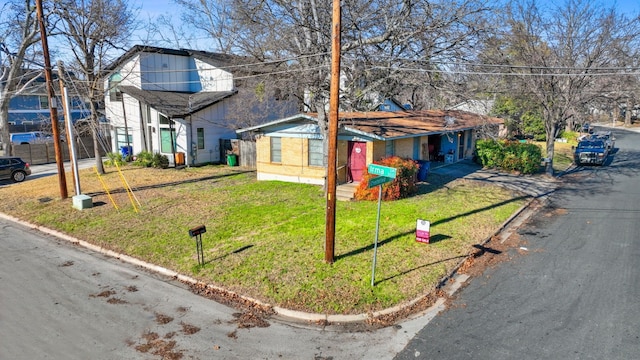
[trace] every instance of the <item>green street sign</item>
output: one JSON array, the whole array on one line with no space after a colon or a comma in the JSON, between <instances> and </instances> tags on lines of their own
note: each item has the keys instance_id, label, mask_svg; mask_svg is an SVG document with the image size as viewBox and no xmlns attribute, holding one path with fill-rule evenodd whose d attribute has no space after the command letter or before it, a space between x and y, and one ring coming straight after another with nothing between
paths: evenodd
<instances>
[{"instance_id":1,"label":"green street sign","mask_svg":"<svg viewBox=\"0 0 640 360\"><path fill-rule=\"evenodd\" d=\"M396 168L388 167L375 164L369 164L368 167L368 172L371 174L386 177L391 179L396 178L396 172L397 172Z\"/></svg>"},{"instance_id":2,"label":"green street sign","mask_svg":"<svg viewBox=\"0 0 640 360\"><path fill-rule=\"evenodd\" d=\"M389 177L381 176L376 176L378 177L371 178L369 179L368 184L368 188L371 188L376 186L381 185L385 183L393 181L394 179Z\"/></svg>"}]
</instances>

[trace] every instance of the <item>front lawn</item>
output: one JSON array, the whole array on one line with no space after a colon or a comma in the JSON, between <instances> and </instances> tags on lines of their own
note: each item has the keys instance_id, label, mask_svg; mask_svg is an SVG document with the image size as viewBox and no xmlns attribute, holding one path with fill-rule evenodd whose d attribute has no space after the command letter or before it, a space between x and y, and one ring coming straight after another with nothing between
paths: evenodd
<instances>
[{"instance_id":1,"label":"front lawn","mask_svg":"<svg viewBox=\"0 0 640 360\"><path fill-rule=\"evenodd\" d=\"M71 199L59 200L58 186L53 177L32 179L0 189L0 211L36 224L59 230L75 237L158 265L262 301L287 308L322 313L361 313L380 310L428 293L473 250L472 245L482 242L526 201L525 197L504 188L461 180L442 179L429 174L429 184L422 185L420 194L411 198L382 204L375 288L370 285L377 202L338 202L336 213L336 262L331 265L324 263L325 223L326 204L323 190L318 186L269 181L256 181L255 172L226 166L210 166L180 170L126 167L121 171L136 197L128 195L115 168L109 168L102 178L109 191L109 197L93 170L80 171L83 193L92 196L94 207L80 211L73 208ZM188 234L188 229L199 225L207 226L202 238L206 265L198 266L195 242ZM415 242L416 219L431 220L431 245ZM67 175L70 197L73 193L71 173Z\"/></svg>"}]
</instances>

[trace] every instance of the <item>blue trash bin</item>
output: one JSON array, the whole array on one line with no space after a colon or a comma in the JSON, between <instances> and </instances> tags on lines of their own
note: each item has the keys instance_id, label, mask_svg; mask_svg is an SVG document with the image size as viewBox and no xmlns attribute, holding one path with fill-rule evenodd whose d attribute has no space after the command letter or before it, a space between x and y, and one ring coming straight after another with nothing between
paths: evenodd
<instances>
[{"instance_id":1,"label":"blue trash bin","mask_svg":"<svg viewBox=\"0 0 640 360\"><path fill-rule=\"evenodd\" d=\"M123 158L126 158L132 154L132 146L122 146L120 147L121 153Z\"/></svg>"},{"instance_id":2,"label":"blue trash bin","mask_svg":"<svg viewBox=\"0 0 640 360\"><path fill-rule=\"evenodd\" d=\"M420 160L418 161L419 165L418 176L417 175L418 181L426 181L427 176L430 168L430 161Z\"/></svg>"}]
</instances>

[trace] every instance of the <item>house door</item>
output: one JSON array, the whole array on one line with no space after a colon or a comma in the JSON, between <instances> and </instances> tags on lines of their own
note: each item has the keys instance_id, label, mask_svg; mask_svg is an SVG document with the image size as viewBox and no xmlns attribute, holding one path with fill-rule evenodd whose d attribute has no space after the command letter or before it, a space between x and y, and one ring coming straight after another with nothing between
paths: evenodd
<instances>
[{"instance_id":1,"label":"house door","mask_svg":"<svg viewBox=\"0 0 640 360\"><path fill-rule=\"evenodd\" d=\"M348 161L349 169L349 174L350 180L356 182L361 181L364 171L366 167L366 142L349 142L348 145L349 157Z\"/></svg>"},{"instance_id":2,"label":"house door","mask_svg":"<svg viewBox=\"0 0 640 360\"><path fill-rule=\"evenodd\" d=\"M458 132L458 159L460 160L464 158L465 146L465 134L464 132L460 132L459 134Z\"/></svg>"}]
</instances>

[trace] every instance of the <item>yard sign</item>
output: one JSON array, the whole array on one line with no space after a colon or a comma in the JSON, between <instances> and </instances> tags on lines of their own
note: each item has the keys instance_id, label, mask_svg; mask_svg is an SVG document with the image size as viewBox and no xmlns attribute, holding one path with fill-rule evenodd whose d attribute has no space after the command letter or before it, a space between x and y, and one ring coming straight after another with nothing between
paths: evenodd
<instances>
[{"instance_id":1,"label":"yard sign","mask_svg":"<svg viewBox=\"0 0 640 360\"><path fill-rule=\"evenodd\" d=\"M416 241L423 243L429 243L430 237L430 222L425 220L422 220L418 219L417 221L416 232Z\"/></svg>"}]
</instances>

